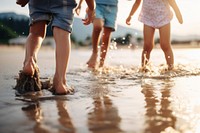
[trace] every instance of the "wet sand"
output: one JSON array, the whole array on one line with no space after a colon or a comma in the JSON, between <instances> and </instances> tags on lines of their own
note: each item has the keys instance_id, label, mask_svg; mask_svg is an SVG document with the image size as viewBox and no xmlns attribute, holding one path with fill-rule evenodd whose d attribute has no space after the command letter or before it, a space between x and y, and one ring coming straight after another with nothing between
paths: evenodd
<instances>
[{"instance_id":1,"label":"wet sand","mask_svg":"<svg viewBox=\"0 0 200 133\"><path fill-rule=\"evenodd\" d=\"M172 73L162 73L162 64L165 63L164 56L160 49L154 49L151 56L152 68L154 72L145 74L138 72L140 61L141 49L132 50L130 49L124 49L110 50L106 62L106 66L103 70L93 71L89 70L85 65L90 55L90 50L73 49L71 55L67 77L68 83L74 87L75 91L74 95L60 96L40 100L36 102L26 102L15 99L14 91L12 88L15 84L15 78L22 66L24 55L24 49L21 47L0 47L0 109L0 132L5 133L62 133L66 132L73 133L158 133L200 133L200 89L199 85L200 77L200 49L174 49L175 62L176 66L176 71ZM43 47L39 53L38 62L42 77L52 77L54 73L55 63L54 49ZM44 90L43 92L45 96L51 96L50 93Z\"/></svg>"}]
</instances>

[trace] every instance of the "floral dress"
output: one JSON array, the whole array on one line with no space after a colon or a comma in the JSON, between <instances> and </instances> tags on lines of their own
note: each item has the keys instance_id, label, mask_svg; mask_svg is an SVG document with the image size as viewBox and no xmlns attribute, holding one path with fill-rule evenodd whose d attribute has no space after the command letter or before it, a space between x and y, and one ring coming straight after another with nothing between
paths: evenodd
<instances>
[{"instance_id":1,"label":"floral dress","mask_svg":"<svg viewBox=\"0 0 200 133\"><path fill-rule=\"evenodd\" d=\"M146 25L150 26L154 28L159 28L167 24L172 20L173 16L173 14L171 10L169 5L168 0L143 0L142 8L139 17L139 21L140 21Z\"/></svg>"}]
</instances>

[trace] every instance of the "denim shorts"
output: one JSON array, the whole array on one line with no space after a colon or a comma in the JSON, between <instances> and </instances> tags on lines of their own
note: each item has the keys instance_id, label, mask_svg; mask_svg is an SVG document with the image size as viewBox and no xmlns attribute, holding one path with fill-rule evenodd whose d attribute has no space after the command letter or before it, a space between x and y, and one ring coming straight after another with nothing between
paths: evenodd
<instances>
[{"instance_id":1,"label":"denim shorts","mask_svg":"<svg viewBox=\"0 0 200 133\"><path fill-rule=\"evenodd\" d=\"M103 19L104 23L104 26L107 27L114 29L112 30L115 31L117 27L116 22L117 17L118 7L113 5L100 4L96 4L96 18L98 18Z\"/></svg>"},{"instance_id":2,"label":"denim shorts","mask_svg":"<svg viewBox=\"0 0 200 133\"><path fill-rule=\"evenodd\" d=\"M30 21L30 25L34 24L35 22L42 21L46 21L48 25L50 21L52 25L52 29L54 26L60 28L71 33L72 31L72 26L74 15L73 10L76 6L77 5L75 1L76 0L29 0L29 9Z\"/></svg>"}]
</instances>

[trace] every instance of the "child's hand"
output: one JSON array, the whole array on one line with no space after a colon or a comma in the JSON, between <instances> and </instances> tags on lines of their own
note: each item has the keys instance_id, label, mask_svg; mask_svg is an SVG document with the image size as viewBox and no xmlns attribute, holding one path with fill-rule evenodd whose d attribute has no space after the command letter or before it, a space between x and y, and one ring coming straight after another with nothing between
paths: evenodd
<instances>
[{"instance_id":1,"label":"child's hand","mask_svg":"<svg viewBox=\"0 0 200 133\"><path fill-rule=\"evenodd\" d=\"M21 7L23 7L30 1L28 0L16 0L16 4L21 5Z\"/></svg>"},{"instance_id":2,"label":"child's hand","mask_svg":"<svg viewBox=\"0 0 200 133\"><path fill-rule=\"evenodd\" d=\"M176 16L180 24L181 24L183 23L183 19L181 13L180 12L176 14Z\"/></svg>"},{"instance_id":3,"label":"child's hand","mask_svg":"<svg viewBox=\"0 0 200 133\"><path fill-rule=\"evenodd\" d=\"M80 15L81 7L82 6L78 6L75 10L76 14L79 16Z\"/></svg>"},{"instance_id":4,"label":"child's hand","mask_svg":"<svg viewBox=\"0 0 200 133\"><path fill-rule=\"evenodd\" d=\"M82 19L84 25L87 25L93 22L93 20L95 17L95 10L92 10L88 8L86 9L87 17L88 18Z\"/></svg>"},{"instance_id":5,"label":"child's hand","mask_svg":"<svg viewBox=\"0 0 200 133\"><path fill-rule=\"evenodd\" d=\"M126 23L127 25L131 25L131 16L128 16L127 20L126 18Z\"/></svg>"}]
</instances>

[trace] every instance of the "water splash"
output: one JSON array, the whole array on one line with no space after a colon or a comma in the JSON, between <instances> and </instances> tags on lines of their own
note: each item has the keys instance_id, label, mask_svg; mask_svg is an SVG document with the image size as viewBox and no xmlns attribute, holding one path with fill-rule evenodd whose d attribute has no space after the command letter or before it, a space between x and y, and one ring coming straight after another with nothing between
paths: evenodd
<instances>
[{"instance_id":1,"label":"water splash","mask_svg":"<svg viewBox=\"0 0 200 133\"><path fill-rule=\"evenodd\" d=\"M115 79L139 79L143 78L158 79L163 79L179 77L188 76L199 76L200 74L200 68L193 66L189 65L185 65L179 64L175 65L173 70L168 70L168 66L164 64L160 64L159 66L156 66L149 62L144 67L140 67L136 66L126 67L122 65L116 66L107 66L93 70L92 71L96 76L108 78L111 77Z\"/></svg>"},{"instance_id":2,"label":"water splash","mask_svg":"<svg viewBox=\"0 0 200 133\"><path fill-rule=\"evenodd\" d=\"M110 44L110 49L112 50L116 50L117 48L117 43L114 41L113 40Z\"/></svg>"}]
</instances>

